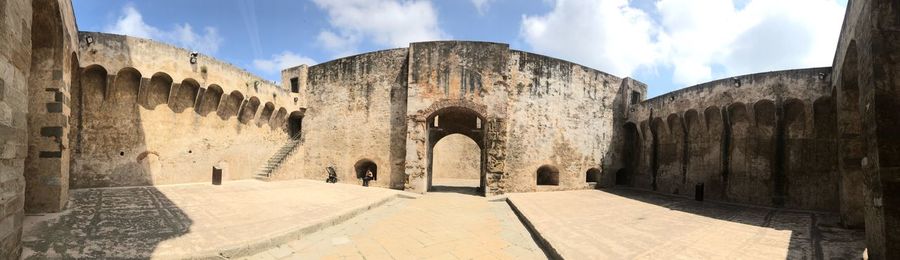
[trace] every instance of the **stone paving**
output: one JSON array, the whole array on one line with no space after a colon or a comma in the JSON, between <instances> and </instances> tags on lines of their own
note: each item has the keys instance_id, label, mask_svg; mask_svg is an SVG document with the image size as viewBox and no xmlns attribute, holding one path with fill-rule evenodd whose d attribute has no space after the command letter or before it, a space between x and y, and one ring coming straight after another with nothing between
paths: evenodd
<instances>
[{"instance_id":1,"label":"stone paving","mask_svg":"<svg viewBox=\"0 0 900 260\"><path fill-rule=\"evenodd\" d=\"M343 184L326 184L320 181L301 180L278 182L262 182L251 180L227 182L220 186L204 184L74 190L67 210L61 213L26 217L23 259L63 258L164 258L213 257L219 254L258 252L323 228L395 198L403 192L388 189L368 188Z\"/></svg>"},{"instance_id":2,"label":"stone paving","mask_svg":"<svg viewBox=\"0 0 900 260\"><path fill-rule=\"evenodd\" d=\"M431 192L415 200L399 199L356 217L344 223L245 259L547 259L505 201L491 202L483 197L451 192Z\"/></svg>"},{"instance_id":3,"label":"stone paving","mask_svg":"<svg viewBox=\"0 0 900 260\"><path fill-rule=\"evenodd\" d=\"M550 244L549 254L569 259L861 259L864 248L864 232L860 230L851 230L838 228L838 216L831 214L793 211L741 206L710 202L698 202L688 199L626 189L610 189L605 191L595 190L508 194L509 202L526 217L528 223L539 232L541 238Z\"/></svg>"}]
</instances>

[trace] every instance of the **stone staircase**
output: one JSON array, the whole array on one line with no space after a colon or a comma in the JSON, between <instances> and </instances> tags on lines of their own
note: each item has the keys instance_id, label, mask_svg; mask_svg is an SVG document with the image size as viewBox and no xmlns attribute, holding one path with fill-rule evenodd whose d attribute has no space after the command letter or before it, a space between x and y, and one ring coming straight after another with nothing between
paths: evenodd
<instances>
[{"instance_id":1,"label":"stone staircase","mask_svg":"<svg viewBox=\"0 0 900 260\"><path fill-rule=\"evenodd\" d=\"M275 171L280 168L285 159L289 157L294 152L301 142L300 138L293 138L278 150L256 173L254 177L255 179L265 181L269 181Z\"/></svg>"}]
</instances>

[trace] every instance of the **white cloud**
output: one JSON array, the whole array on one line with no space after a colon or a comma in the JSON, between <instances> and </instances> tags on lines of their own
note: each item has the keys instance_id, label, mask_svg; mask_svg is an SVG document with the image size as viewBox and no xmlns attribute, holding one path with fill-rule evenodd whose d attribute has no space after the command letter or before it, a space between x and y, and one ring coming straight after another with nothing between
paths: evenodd
<instances>
[{"instance_id":1,"label":"white cloud","mask_svg":"<svg viewBox=\"0 0 900 260\"><path fill-rule=\"evenodd\" d=\"M331 52L341 54L355 52L358 45L365 41L381 47L405 47L411 42L442 39L448 37L439 27L437 21L437 13L430 1L382 0L313 0L319 8L323 9L329 14L329 23L333 29L321 31L317 39L320 44Z\"/></svg>"},{"instance_id":2,"label":"white cloud","mask_svg":"<svg viewBox=\"0 0 900 260\"><path fill-rule=\"evenodd\" d=\"M639 67L652 64L658 55L652 39L656 29L650 17L642 11L628 6L628 0L558 0L550 13L539 16L523 16L520 34L534 50L588 65L618 75L629 75Z\"/></svg>"},{"instance_id":3,"label":"white cloud","mask_svg":"<svg viewBox=\"0 0 900 260\"><path fill-rule=\"evenodd\" d=\"M773 70L830 65L838 37L845 7L834 0L742 0L745 5L736 5L732 0L661 0L656 3L657 17L651 17L644 11L630 6L628 0L557 0L553 10L541 16L523 17L521 35L534 50L579 62L621 76L632 76L637 70L670 67L673 71L673 83L690 85L726 76ZM726 75L718 75L714 68L721 68Z\"/></svg>"},{"instance_id":4,"label":"white cloud","mask_svg":"<svg viewBox=\"0 0 900 260\"><path fill-rule=\"evenodd\" d=\"M472 3L480 15L483 15L489 10L490 2L494 0L471 0Z\"/></svg>"},{"instance_id":5,"label":"white cloud","mask_svg":"<svg viewBox=\"0 0 900 260\"><path fill-rule=\"evenodd\" d=\"M207 54L213 54L217 52L223 40L219 35L217 29L213 27L204 27L201 35L194 31L190 24L176 24L174 28L170 31L166 31L150 25L144 22L142 15L137 9L130 5L122 8L122 13L114 24L108 25L103 30L107 32L157 40L175 45L180 47L198 51Z\"/></svg>"},{"instance_id":6,"label":"white cloud","mask_svg":"<svg viewBox=\"0 0 900 260\"><path fill-rule=\"evenodd\" d=\"M273 55L270 59L253 59L253 66L259 70L269 74L277 74L283 69L296 66L303 64L310 65L315 65L316 63L313 59L303 56L301 56L289 51L285 51L281 53Z\"/></svg>"}]
</instances>

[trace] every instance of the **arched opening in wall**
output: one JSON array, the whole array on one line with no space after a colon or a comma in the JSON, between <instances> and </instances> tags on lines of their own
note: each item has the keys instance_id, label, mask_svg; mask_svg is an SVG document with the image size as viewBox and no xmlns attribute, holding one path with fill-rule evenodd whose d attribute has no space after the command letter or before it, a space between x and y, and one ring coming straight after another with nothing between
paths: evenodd
<instances>
[{"instance_id":1,"label":"arched opening in wall","mask_svg":"<svg viewBox=\"0 0 900 260\"><path fill-rule=\"evenodd\" d=\"M81 76L81 83L83 94L83 103L84 111L90 111L92 112L99 111L104 102L107 91L107 71L101 66L95 64L85 68L82 78Z\"/></svg>"},{"instance_id":2,"label":"arched opening in wall","mask_svg":"<svg viewBox=\"0 0 900 260\"><path fill-rule=\"evenodd\" d=\"M208 115L211 111L217 111L223 94L223 91L221 87L217 85L210 85L204 92L199 103L197 111L200 115L204 116Z\"/></svg>"},{"instance_id":3,"label":"arched opening in wall","mask_svg":"<svg viewBox=\"0 0 900 260\"><path fill-rule=\"evenodd\" d=\"M623 126L624 130L623 157L623 168L616 173L616 179L615 181L616 185L626 185L630 186L633 185L633 177L639 166L641 148L642 144L640 136L639 136L637 127L633 122L628 122Z\"/></svg>"},{"instance_id":4,"label":"arched opening in wall","mask_svg":"<svg viewBox=\"0 0 900 260\"><path fill-rule=\"evenodd\" d=\"M21 244L20 227L12 222L21 223L23 201L25 212L57 212L63 209L68 198L69 178L64 175L69 169L60 169L68 166L70 150L63 143L57 146L41 145L25 145L25 136L16 135L18 128L29 129L27 134L35 137L40 128L46 126L63 126L67 123L50 120L41 125L17 121L21 115L29 121L36 119L43 121L48 116L57 119L68 105L75 112L83 101L77 97L84 94L80 87L81 79L71 80L73 105L64 101L64 94L70 91L63 77L67 69L72 77L84 76L77 66L77 57L73 54L70 61L65 63L70 50L66 47L65 23L60 11L60 1L0 1L0 30L8 43L26 43L30 46L15 46L3 45L4 66L0 71L0 103L9 102L21 105L22 111L14 111L11 132L8 127L10 116L0 107L0 144L24 144L20 147L15 145L0 152L3 189L3 200L6 206L4 213L0 213L0 223L4 223L0 234L0 255L11 257L19 255L14 251ZM20 70L25 73L27 82L14 81L10 78ZM7 159L13 164L20 162L21 156L25 156L24 167L7 165ZM7 94L26 96L32 100L12 98ZM28 10L31 17L17 13L19 9ZM22 68L6 67L10 64L31 66ZM71 139L77 139L73 131L67 135ZM78 116L76 124L83 122ZM72 117L77 117L73 111ZM24 187L24 197L21 195Z\"/></svg>"},{"instance_id":5,"label":"arched opening in wall","mask_svg":"<svg viewBox=\"0 0 900 260\"><path fill-rule=\"evenodd\" d=\"M110 96L111 101L119 107L121 108L137 106L137 98L139 91L141 78L141 74L134 68L127 67L120 70L117 74L114 86Z\"/></svg>"},{"instance_id":6,"label":"arched opening in wall","mask_svg":"<svg viewBox=\"0 0 900 260\"><path fill-rule=\"evenodd\" d=\"M549 165L543 165L537 169L536 174L536 181L537 185L542 186L559 186L559 170L555 166Z\"/></svg>"},{"instance_id":7,"label":"arched opening in wall","mask_svg":"<svg viewBox=\"0 0 900 260\"><path fill-rule=\"evenodd\" d=\"M218 112L221 119L226 120L233 116L237 115L243 103L244 97L242 93L238 91L233 91L225 97L225 99L219 107Z\"/></svg>"},{"instance_id":8,"label":"arched opening in wall","mask_svg":"<svg viewBox=\"0 0 900 260\"><path fill-rule=\"evenodd\" d=\"M244 102L243 107L240 111L241 111L239 118L239 122L243 123L247 123L254 118L260 104L260 100L256 97L252 97L246 102Z\"/></svg>"},{"instance_id":9,"label":"arched opening in wall","mask_svg":"<svg viewBox=\"0 0 900 260\"><path fill-rule=\"evenodd\" d=\"M585 174L586 178L585 177L585 182L591 183L595 183L600 181L601 175L601 170L597 168L591 168L587 170Z\"/></svg>"},{"instance_id":10,"label":"arched opening in wall","mask_svg":"<svg viewBox=\"0 0 900 260\"><path fill-rule=\"evenodd\" d=\"M427 187L429 191L446 191L470 194L484 194L486 182L484 143L484 134L480 124L485 121L484 117L475 111L464 107L448 107L436 111L427 117L426 123L428 136ZM465 180L454 184L452 178L446 178L436 179L435 171L442 177L450 169L444 169L445 165L454 164L454 160L456 165L468 165L469 168L473 168L472 164L477 161L478 177L477 186L473 187L465 185ZM449 138L446 144L454 143L463 147L456 147L457 152L453 152L451 147L437 146L445 138ZM470 176L465 173L447 173L451 176ZM475 150L469 142L474 142L478 148L476 156L472 155ZM436 165L443 169L435 170ZM436 160L441 161L440 164L436 164ZM461 138L455 133L466 138ZM461 139L469 139L468 142ZM442 149L436 151L436 147Z\"/></svg>"},{"instance_id":11,"label":"arched opening in wall","mask_svg":"<svg viewBox=\"0 0 900 260\"><path fill-rule=\"evenodd\" d=\"M283 108L279 108L278 112L269 120L270 126L271 128L276 129L282 129L283 125L285 124L285 120L287 116L287 111L286 109L282 107Z\"/></svg>"},{"instance_id":12,"label":"arched opening in wall","mask_svg":"<svg viewBox=\"0 0 900 260\"><path fill-rule=\"evenodd\" d=\"M365 186L368 186L365 180L368 171L372 173L370 181L377 181L378 168L376 163L371 160L367 159L361 159L354 164L354 167L357 179L361 180Z\"/></svg>"},{"instance_id":13,"label":"arched opening in wall","mask_svg":"<svg viewBox=\"0 0 900 260\"><path fill-rule=\"evenodd\" d=\"M150 80L150 84L146 92L146 101L143 103L146 109L154 110L159 104L167 104L168 102L169 95L173 81L171 77L167 73L158 72L152 76Z\"/></svg>"},{"instance_id":14,"label":"arched opening in wall","mask_svg":"<svg viewBox=\"0 0 900 260\"><path fill-rule=\"evenodd\" d=\"M467 136L460 134L452 134L446 136L437 142L433 149L433 162L432 169L433 184L437 187L452 187L457 188L470 187L472 191L480 186L481 164L481 149L475 141Z\"/></svg>"},{"instance_id":15,"label":"arched opening in wall","mask_svg":"<svg viewBox=\"0 0 900 260\"><path fill-rule=\"evenodd\" d=\"M668 166L674 158L671 149L673 147L667 123L663 118L657 117L651 120L650 125L650 129L653 136L651 150L652 148L651 164L652 182L651 184L652 190L658 190L663 186L667 186L670 182L665 179L671 177L668 167L662 167L664 166ZM665 192L669 192L672 190L665 190Z\"/></svg>"},{"instance_id":16,"label":"arched opening in wall","mask_svg":"<svg viewBox=\"0 0 900 260\"><path fill-rule=\"evenodd\" d=\"M303 112L299 111L294 111L288 116L287 123L287 131L290 138L295 139L300 139L302 131L302 126Z\"/></svg>"},{"instance_id":17,"label":"arched opening in wall","mask_svg":"<svg viewBox=\"0 0 900 260\"><path fill-rule=\"evenodd\" d=\"M200 85L197 81L193 79L188 78L183 80L174 93L174 97L172 102L169 105L172 110L178 113L183 112L185 109L193 107L200 89Z\"/></svg>"},{"instance_id":18,"label":"arched opening in wall","mask_svg":"<svg viewBox=\"0 0 900 260\"><path fill-rule=\"evenodd\" d=\"M274 112L274 104L270 102L267 102L264 106L259 118L257 120L257 126L263 126L263 125L268 123L272 117L272 113Z\"/></svg>"}]
</instances>

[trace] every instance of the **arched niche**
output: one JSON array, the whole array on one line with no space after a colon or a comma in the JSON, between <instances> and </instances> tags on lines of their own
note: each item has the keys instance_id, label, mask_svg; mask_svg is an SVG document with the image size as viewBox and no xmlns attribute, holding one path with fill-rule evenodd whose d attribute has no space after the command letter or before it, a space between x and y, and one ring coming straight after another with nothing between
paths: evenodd
<instances>
[{"instance_id":1,"label":"arched niche","mask_svg":"<svg viewBox=\"0 0 900 260\"><path fill-rule=\"evenodd\" d=\"M256 97L252 97L246 102L244 102L243 106L240 110L239 122L244 123L249 123L254 117L259 107L260 103L259 99Z\"/></svg>"},{"instance_id":2,"label":"arched niche","mask_svg":"<svg viewBox=\"0 0 900 260\"><path fill-rule=\"evenodd\" d=\"M557 167L552 165L541 165L536 171L536 185L541 186L559 186L559 177L560 173Z\"/></svg>"},{"instance_id":3,"label":"arched niche","mask_svg":"<svg viewBox=\"0 0 900 260\"><path fill-rule=\"evenodd\" d=\"M158 72L151 77L149 85L146 92L146 100L143 104L146 109L154 110L159 104L168 104L169 95L173 81L171 77L167 74L162 72Z\"/></svg>"},{"instance_id":4,"label":"arched niche","mask_svg":"<svg viewBox=\"0 0 900 260\"><path fill-rule=\"evenodd\" d=\"M272 102L268 102L264 104L263 109L261 113L259 118L257 118L257 125L261 127L262 126L270 121L275 107L273 103Z\"/></svg>"},{"instance_id":5,"label":"arched niche","mask_svg":"<svg viewBox=\"0 0 900 260\"><path fill-rule=\"evenodd\" d=\"M232 91L231 93L227 94L218 109L218 114L221 119L226 120L232 117L237 115L242 105L244 100L244 96L241 92L237 91Z\"/></svg>"},{"instance_id":6,"label":"arched niche","mask_svg":"<svg viewBox=\"0 0 900 260\"><path fill-rule=\"evenodd\" d=\"M190 78L186 78L179 84L174 92L174 96L171 101L169 105L172 110L178 113L183 112L185 109L193 107L200 89L199 83L195 80Z\"/></svg>"},{"instance_id":7,"label":"arched niche","mask_svg":"<svg viewBox=\"0 0 900 260\"><path fill-rule=\"evenodd\" d=\"M135 69L130 67L127 67L122 69L117 73L114 86L110 94L112 103L116 104L119 107L131 107L136 105L138 101L138 97L140 86L142 76L140 72Z\"/></svg>"},{"instance_id":8,"label":"arched niche","mask_svg":"<svg viewBox=\"0 0 900 260\"><path fill-rule=\"evenodd\" d=\"M200 115L205 116L214 111L217 111L224 92L220 86L216 85L209 85L205 91L200 101L197 111Z\"/></svg>"}]
</instances>

